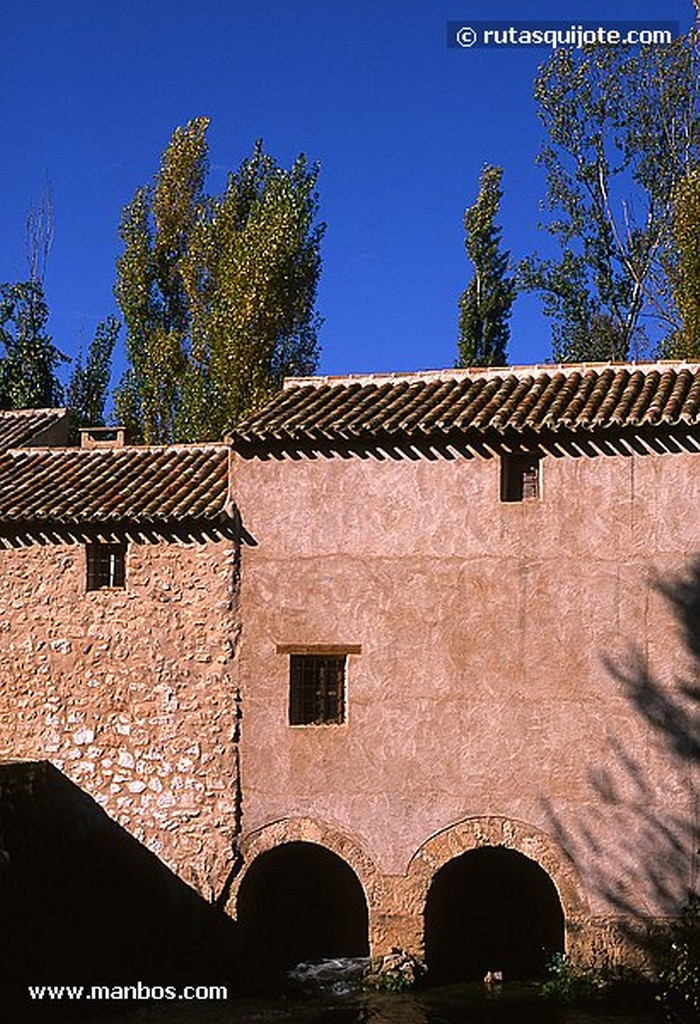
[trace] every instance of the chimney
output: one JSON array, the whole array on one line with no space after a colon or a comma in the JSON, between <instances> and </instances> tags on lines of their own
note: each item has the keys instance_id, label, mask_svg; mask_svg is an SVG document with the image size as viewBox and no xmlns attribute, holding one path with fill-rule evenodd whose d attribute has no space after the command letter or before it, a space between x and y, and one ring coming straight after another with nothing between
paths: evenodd
<instances>
[{"instance_id":1,"label":"chimney","mask_svg":"<svg viewBox=\"0 0 700 1024\"><path fill-rule=\"evenodd\" d=\"M124 447L126 443L125 434L125 428L121 426L116 426L112 427L89 427L80 429L80 447L92 449L99 448L119 448Z\"/></svg>"}]
</instances>

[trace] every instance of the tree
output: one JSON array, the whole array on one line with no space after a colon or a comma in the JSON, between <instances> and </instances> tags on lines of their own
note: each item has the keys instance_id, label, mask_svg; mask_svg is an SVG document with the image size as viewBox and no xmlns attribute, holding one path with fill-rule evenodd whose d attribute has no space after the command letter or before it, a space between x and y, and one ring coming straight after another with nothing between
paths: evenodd
<instances>
[{"instance_id":1,"label":"tree","mask_svg":"<svg viewBox=\"0 0 700 1024\"><path fill-rule=\"evenodd\" d=\"M474 267L474 275L459 301L460 312L458 345L460 366L503 366L507 364L506 349L510 331L508 323L516 292L514 279L507 276L509 253L500 251L501 230L494 225L502 196L500 184L503 172L501 167L486 165L480 175L480 188L476 203L465 212L464 219L466 252Z\"/></svg>"},{"instance_id":2,"label":"tree","mask_svg":"<svg viewBox=\"0 0 700 1024\"><path fill-rule=\"evenodd\" d=\"M244 414L279 388L283 375L312 373L317 361L319 321L314 308L320 265L319 247L324 225L315 226L317 167L309 167L301 155L289 170L281 169L257 142L252 155L230 176L224 194L215 198L205 194L208 118L198 118L175 130L153 183L139 189L123 213L120 231L125 250L117 263L116 295L126 323L126 346L130 364L116 395L118 416L134 437L150 442L217 440Z\"/></svg>"},{"instance_id":3,"label":"tree","mask_svg":"<svg viewBox=\"0 0 700 1024\"><path fill-rule=\"evenodd\" d=\"M700 168L694 168L677 184L674 194L672 229L676 252L676 256L672 273L673 291L681 322L679 329L671 336L665 354L673 358L700 359Z\"/></svg>"},{"instance_id":4,"label":"tree","mask_svg":"<svg viewBox=\"0 0 700 1024\"><path fill-rule=\"evenodd\" d=\"M4 356L0 361L0 409L45 408L59 406L63 399L63 389L56 375L57 366L68 360L54 345L46 330L48 312L41 280L32 280L25 282L0 285L0 342L4 350Z\"/></svg>"},{"instance_id":5,"label":"tree","mask_svg":"<svg viewBox=\"0 0 700 1024\"><path fill-rule=\"evenodd\" d=\"M67 404L72 413L73 422L75 427L104 425L104 413L111 373L113 352L121 325L115 316L109 316L97 325L96 332L89 346L87 355L84 365L80 353L77 359L66 394Z\"/></svg>"},{"instance_id":6,"label":"tree","mask_svg":"<svg viewBox=\"0 0 700 1024\"><path fill-rule=\"evenodd\" d=\"M675 190L690 168L697 166L700 131L697 104L698 52L691 33L666 46L640 47L595 45L577 56L572 50L557 50L540 72L534 88L548 140L538 159L547 170L548 192L545 206L556 215L547 228L562 248L559 261L530 257L520 265L521 286L542 292L545 311L553 320L553 348L555 359L624 359L649 343L643 320L652 319L665 337L674 334L680 325L667 271L673 248L672 223Z\"/></svg>"},{"instance_id":7,"label":"tree","mask_svg":"<svg viewBox=\"0 0 700 1024\"><path fill-rule=\"evenodd\" d=\"M51 337L46 332L48 313L43 284L46 265L54 234L53 204L50 183L47 181L40 195L38 207L31 206L26 219L25 244L29 273L27 281L0 284L0 340L4 353L0 359L0 408L8 409L56 407L63 401L63 389L56 372L60 364L69 360L53 345Z\"/></svg>"},{"instance_id":8,"label":"tree","mask_svg":"<svg viewBox=\"0 0 700 1024\"><path fill-rule=\"evenodd\" d=\"M37 206L31 205L27 215L25 233L25 244L27 259L29 267L29 281L35 281L44 282L45 275L48 258L54 237L54 226L53 195L50 181L47 176L43 189L40 194Z\"/></svg>"},{"instance_id":9,"label":"tree","mask_svg":"<svg viewBox=\"0 0 700 1024\"><path fill-rule=\"evenodd\" d=\"M99 325L90 346L85 367L79 357L66 392L57 375L58 366L70 360L56 348L46 330L49 316L44 289L44 277L54 234L53 202L50 184L47 180L36 207L31 206L27 215L25 241L29 275L28 281L0 285L0 340L5 354L0 359L0 408L35 408L60 406L66 398L73 412L75 426L102 423L111 369L112 354L120 326L115 317L109 317Z\"/></svg>"}]
</instances>

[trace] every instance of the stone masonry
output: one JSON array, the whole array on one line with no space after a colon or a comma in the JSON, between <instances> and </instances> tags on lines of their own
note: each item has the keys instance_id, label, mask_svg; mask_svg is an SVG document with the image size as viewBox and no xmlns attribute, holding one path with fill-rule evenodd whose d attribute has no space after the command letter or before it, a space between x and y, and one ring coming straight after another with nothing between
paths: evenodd
<instances>
[{"instance_id":1,"label":"stone masonry","mask_svg":"<svg viewBox=\"0 0 700 1024\"><path fill-rule=\"evenodd\" d=\"M236 552L229 540L192 544L169 543L129 545L126 590L85 591L85 545L49 544L0 551L0 636L4 655L0 664L0 757L13 760L46 758L92 796L121 825L208 899L220 893L230 867L237 822L235 749L232 743L237 711L232 665L238 629L235 610Z\"/></svg>"}]
</instances>

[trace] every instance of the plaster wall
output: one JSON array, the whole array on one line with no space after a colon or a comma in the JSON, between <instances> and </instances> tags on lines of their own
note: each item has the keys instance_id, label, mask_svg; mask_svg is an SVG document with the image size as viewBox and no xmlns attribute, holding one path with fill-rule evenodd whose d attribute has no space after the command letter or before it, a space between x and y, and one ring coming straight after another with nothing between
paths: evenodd
<instances>
[{"instance_id":1,"label":"plaster wall","mask_svg":"<svg viewBox=\"0 0 700 1024\"><path fill-rule=\"evenodd\" d=\"M220 892L229 871L237 819L237 763L234 743L237 709L231 665L239 626L236 613L237 557L229 541L200 544L129 544L126 589L86 592L85 548L79 544L45 544L0 552L0 760L46 759L98 802L112 818L208 899Z\"/></svg>"},{"instance_id":2,"label":"plaster wall","mask_svg":"<svg viewBox=\"0 0 700 1024\"><path fill-rule=\"evenodd\" d=\"M243 627L239 664L243 710L241 753L244 849L277 823L312 819L314 829L350 837L384 881L373 885L387 908L408 878L417 850L456 823L479 819L519 823L553 843L578 882L577 912L603 923L621 917L656 918L677 912L693 879L693 768L671 728L657 726L634 698L638 682L650 681L657 701L674 701L678 682L690 680L694 667L677 610L657 586L687 578L700 551L697 457L681 454L543 459L541 501L505 504L499 501L499 459L299 458L237 461L233 488L247 530L258 544L243 552L241 604ZM291 727L288 723L289 658L277 645L361 644L361 653L348 656L346 723L340 725ZM416 935L415 907L395 909L413 919L403 933ZM378 946L391 945L389 927Z\"/></svg>"}]
</instances>

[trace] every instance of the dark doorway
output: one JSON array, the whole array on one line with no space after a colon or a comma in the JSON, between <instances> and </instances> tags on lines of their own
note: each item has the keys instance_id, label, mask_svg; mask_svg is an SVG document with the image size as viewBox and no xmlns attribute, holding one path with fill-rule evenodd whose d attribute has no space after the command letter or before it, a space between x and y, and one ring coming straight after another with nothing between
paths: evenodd
<instances>
[{"instance_id":1,"label":"dark doorway","mask_svg":"<svg viewBox=\"0 0 700 1024\"><path fill-rule=\"evenodd\" d=\"M364 893L356 874L340 857L317 844L293 841L258 856L250 867L241 885L238 900L238 919L243 928L247 954L259 964L277 968L288 967L300 962L338 957L368 956L368 915Z\"/></svg>"},{"instance_id":2,"label":"dark doorway","mask_svg":"<svg viewBox=\"0 0 700 1024\"><path fill-rule=\"evenodd\" d=\"M547 873L533 861L518 852L500 846L479 848L456 857L438 871L429 890L425 914L426 959L431 979L442 983L461 980L480 980L489 971L502 971L505 979L535 979L545 975L547 963L555 953L564 950L564 917L556 888Z\"/></svg>"}]
</instances>

